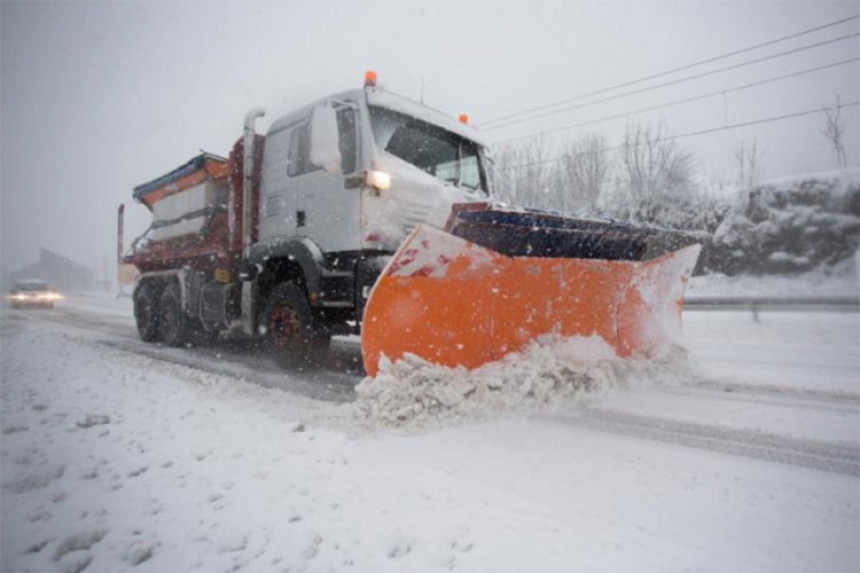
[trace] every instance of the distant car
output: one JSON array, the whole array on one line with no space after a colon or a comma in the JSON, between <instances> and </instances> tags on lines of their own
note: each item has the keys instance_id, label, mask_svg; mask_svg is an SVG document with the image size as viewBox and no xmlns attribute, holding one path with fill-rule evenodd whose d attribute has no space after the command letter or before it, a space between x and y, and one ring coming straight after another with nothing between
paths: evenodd
<instances>
[{"instance_id":1,"label":"distant car","mask_svg":"<svg viewBox=\"0 0 860 573\"><path fill-rule=\"evenodd\" d=\"M37 307L49 308L53 308L55 301L60 300L64 297L51 289L44 280L36 279L24 279L16 282L7 298L10 302L13 308Z\"/></svg>"}]
</instances>

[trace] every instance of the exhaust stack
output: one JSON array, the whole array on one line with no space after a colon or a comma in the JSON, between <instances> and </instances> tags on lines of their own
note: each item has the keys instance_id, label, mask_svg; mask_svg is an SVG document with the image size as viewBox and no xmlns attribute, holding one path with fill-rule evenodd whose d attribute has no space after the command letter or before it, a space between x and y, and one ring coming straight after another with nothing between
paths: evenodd
<instances>
[{"instance_id":1,"label":"exhaust stack","mask_svg":"<svg viewBox=\"0 0 860 573\"><path fill-rule=\"evenodd\" d=\"M254 165L255 121L259 118L264 117L266 113L263 108L253 108L247 112L244 121L243 131L244 135L243 156L243 184L242 241L242 253L244 258L248 258L250 251L252 228L252 200L251 196Z\"/></svg>"},{"instance_id":2,"label":"exhaust stack","mask_svg":"<svg viewBox=\"0 0 860 573\"><path fill-rule=\"evenodd\" d=\"M117 244L117 263L121 265L122 260L124 241L124 212L125 208L124 204L120 204L118 210Z\"/></svg>"}]
</instances>

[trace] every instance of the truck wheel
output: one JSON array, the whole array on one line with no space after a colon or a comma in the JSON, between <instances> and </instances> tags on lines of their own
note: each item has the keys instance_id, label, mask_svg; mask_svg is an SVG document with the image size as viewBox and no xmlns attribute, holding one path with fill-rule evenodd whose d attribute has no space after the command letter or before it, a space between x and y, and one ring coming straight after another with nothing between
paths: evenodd
<instances>
[{"instance_id":1,"label":"truck wheel","mask_svg":"<svg viewBox=\"0 0 860 573\"><path fill-rule=\"evenodd\" d=\"M287 369L294 369L319 364L327 353L330 337L315 326L311 309L303 290L291 281L277 285L270 294L264 317L264 324L267 329L267 341L270 352L280 367Z\"/></svg>"},{"instance_id":2,"label":"truck wheel","mask_svg":"<svg viewBox=\"0 0 860 573\"><path fill-rule=\"evenodd\" d=\"M159 325L160 310L158 302L156 289L152 283L146 282L137 288L134 295L134 313L137 327L140 338L146 342L153 342L159 340L161 335Z\"/></svg>"},{"instance_id":3,"label":"truck wheel","mask_svg":"<svg viewBox=\"0 0 860 573\"><path fill-rule=\"evenodd\" d=\"M188 338L188 319L183 310L181 304L181 292L179 284L175 282L170 282L165 288L162 294L160 304L161 309L160 318L160 328L163 341L170 346L180 346L187 342Z\"/></svg>"}]
</instances>

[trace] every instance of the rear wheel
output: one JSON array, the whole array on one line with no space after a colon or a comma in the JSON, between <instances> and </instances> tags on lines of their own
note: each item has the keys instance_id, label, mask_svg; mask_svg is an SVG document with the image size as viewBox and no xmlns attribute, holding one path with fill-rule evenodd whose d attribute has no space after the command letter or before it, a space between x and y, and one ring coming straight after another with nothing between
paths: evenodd
<instances>
[{"instance_id":1,"label":"rear wheel","mask_svg":"<svg viewBox=\"0 0 860 573\"><path fill-rule=\"evenodd\" d=\"M303 290L294 283L286 282L275 287L270 295L264 316L264 323L267 329L267 339L270 352L280 367L287 369L300 368L321 363L327 352L330 340L330 336L315 325L313 314Z\"/></svg>"},{"instance_id":2,"label":"rear wheel","mask_svg":"<svg viewBox=\"0 0 860 573\"><path fill-rule=\"evenodd\" d=\"M140 338L146 342L153 342L160 339L159 317L160 313L159 304L156 287L150 282L145 282L136 289L134 296L134 313L137 327Z\"/></svg>"},{"instance_id":3,"label":"rear wheel","mask_svg":"<svg viewBox=\"0 0 860 573\"><path fill-rule=\"evenodd\" d=\"M189 326L189 321L182 308L181 301L181 290L178 282L170 282L165 288L162 294L161 299L160 327L163 341L170 346L180 346L184 344L188 341Z\"/></svg>"}]
</instances>

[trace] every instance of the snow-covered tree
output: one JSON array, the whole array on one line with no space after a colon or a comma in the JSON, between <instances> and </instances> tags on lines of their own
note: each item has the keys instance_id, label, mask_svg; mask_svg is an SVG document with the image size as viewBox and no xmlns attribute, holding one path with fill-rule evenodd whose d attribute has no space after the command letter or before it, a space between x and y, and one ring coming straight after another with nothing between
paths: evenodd
<instances>
[{"instance_id":1,"label":"snow-covered tree","mask_svg":"<svg viewBox=\"0 0 860 573\"><path fill-rule=\"evenodd\" d=\"M544 141L538 137L518 147L508 146L498 150L496 155L494 183L497 198L507 203L531 207L554 208L551 191L551 175L552 167L547 148Z\"/></svg>"},{"instance_id":2,"label":"snow-covered tree","mask_svg":"<svg viewBox=\"0 0 860 573\"><path fill-rule=\"evenodd\" d=\"M750 141L741 141L739 145L733 149L733 155L737 169L737 183L742 188L751 188L758 184L761 174L761 160L763 157L763 152L759 149L757 138L753 137Z\"/></svg>"},{"instance_id":3,"label":"snow-covered tree","mask_svg":"<svg viewBox=\"0 0 860 573\"><path fill-rule=\"evenodd\" d=\"M622 201L627 216L638 220L671 224L683 218L683 212L691 207L695 200L696 189L693 183L693 160L691 154L683 150L667 135L662 124L655 126L630 123L627 128L620 154L621 165L618 183L621 193L616 193L616 200Z\"/></svg>"},{"instance_id":4,"label":"snow-covered tree","mask_svg":"<svg viewBox=\"0 0 860 573\"><path fill-rule=\"evenodd\" d=\"M710 269L730 274L747 272L758 273L794 272L805 271L820 266L832 266L852 257L860 246L860 219L857 207L860 203L860 179L857 172L844 171L839 173L802 176L740 190L733 208L728 212L714 235L714 242L706 251L707 259L706 264Z\"/></svg>"},{"instance_id":5,"label":"snow-covered tree","mask_svg":"<svg viewBox=\"0 0 860 573\"><path fill-rule=\"evenodd\" d=\"M560 188L556 195L560 202L560 207L566 210L594 211L610 175L611 163L604 137L599 134L588 134L569 143L564 147L557 164L556 181Z\"/></svg>"}]
</instances>

